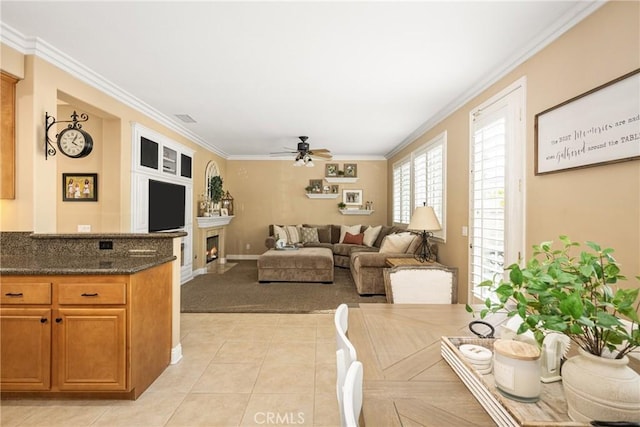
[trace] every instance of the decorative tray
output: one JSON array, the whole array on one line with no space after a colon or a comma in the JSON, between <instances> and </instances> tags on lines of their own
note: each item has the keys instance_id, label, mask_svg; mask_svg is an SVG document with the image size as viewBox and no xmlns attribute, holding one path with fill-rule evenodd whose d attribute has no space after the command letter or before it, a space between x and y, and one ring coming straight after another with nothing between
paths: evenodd
<instances>
[{"instance_id":1,"label":"decorative tray","mask_svg":"<svg viewBox=\"0 0 640 427\"><path fill-rule=\"evenodd\" d=\"M534 403L526 403L515 401L504 396L496 389L493 373L482 375L468 363L459 350L460 346L464 344L473 344L485 347L493 351L494 338L457 337L441 337L441 354L446 361L495 422L499 426L542 427L563 426L570 426L575 427L588 425L572 421L567 414L567 407L561 381L550 383L542 383L540 400Z\"/></svg>"}]
</instances>

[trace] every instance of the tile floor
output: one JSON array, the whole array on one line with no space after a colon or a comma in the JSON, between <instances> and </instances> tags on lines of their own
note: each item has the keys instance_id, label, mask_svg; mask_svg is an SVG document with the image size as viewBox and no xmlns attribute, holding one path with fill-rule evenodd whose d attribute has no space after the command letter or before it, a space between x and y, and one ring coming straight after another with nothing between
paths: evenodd
<instances>
[{"instance_id":1,"label":"tile floor","mask_svg":"<svg viewBox=\"0 0 640 427\"><path fill-rule=\"evenodd\" d=\"M339 417L335 394L335 343L332 314L181 314L183 358L178 364L169 366L147 391L135 401L4 400L0 402L0 425L4 427L15 426L63 426L67 427L100 426L116 427L193 426L260 426L279 425L312 426L339 426Z\"/></svg>"}]
</instances>

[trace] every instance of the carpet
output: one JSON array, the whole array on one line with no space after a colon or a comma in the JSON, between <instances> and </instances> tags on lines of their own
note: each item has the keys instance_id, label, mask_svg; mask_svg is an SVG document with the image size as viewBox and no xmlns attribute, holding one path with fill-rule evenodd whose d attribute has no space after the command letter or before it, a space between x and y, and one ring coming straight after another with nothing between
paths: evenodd
<instances>
[{"instance_id":1,"label":"carpet","mask_svg":"<svg viewBox=\"0 0 640 427\"><path fill-rule=\"evenodd\" d=\"M382 295L370 296L360 296L357 292L349 269L334 267L334 284L286 282L257 283L257 263L254 259L231 262L225 269L197 276L181 286L181 311L185 313L299 313L332 312L341 302L352 306L361 303L386 303L386 297Z\"/></svg>"}]
</instances>

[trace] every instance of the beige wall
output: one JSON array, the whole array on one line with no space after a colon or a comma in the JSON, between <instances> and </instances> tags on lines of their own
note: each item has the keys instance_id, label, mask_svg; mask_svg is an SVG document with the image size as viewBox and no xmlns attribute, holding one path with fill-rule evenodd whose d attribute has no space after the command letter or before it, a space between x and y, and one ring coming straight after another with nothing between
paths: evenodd
<instances>
[{"instance_id":1,"label":"beige wall","mask_svg":"<svg viewBox=\"0 0 640 427\"><path fill-rule=\"evenodd\" d=\"M449 227L446 244L441 246L440 258L443 263L458 267L460 275L459 301L466 301L468 289L468 239L461 235L461 227L468 222L468 183L469 111L524 75L527 79L526 126L526 239L527 257L531 256L531 245L547 240L556 240L562 233L579 242L591 240L613 248L624 273L631 279L623 285L637 287L639 283L632 278L640 273L640 161L635 161L601 166L540 176L534 176L534 116L538 113L640 67L640 2L612 2L605 5L565 34L444 120L390 160L387 180L391 181L391 164L444 130L448 130L447 222Z\"/></svg>"},{"instance_id":2,"label":"beige wall","mask_svg":"<svg viewBox=\"0 0 640 427\"><path fill-rule=\"evenodd\" d=\"M44 233L56 232L60 233L75 232L79 224L91 226L92 232L130 232L130 216L131 124L135 122L161 133L171 139L194 150L194 213L197 195L204 192L204 167L208 161L215 160L224 172L225 160L104 93L85 84L73 76L38 57L22 54L2 45L2 69L21 78L16 87L16 199L0 201L0 229L4 231L32 231ZM59 120L69 120L72 110L88 113L90 119L82 126L93 135L94 149L90 155L81 159L71 159L59 153L44 160L45 111ZM63 172L86 172L99 174L99 187L98 202L62 202L61 184ZM199 242L198 230L194 229L194 256ZM55 141L56 130L52 128L49 135Z\"/></svg>"},{"instance_id":3,"label":"beige wall","mask_svg":"<svg viewBox=\"0 0 640 427\"><path fill-rule=\"evenodd\" d=\"M264 241L267 236L268 224L293 224L308 223L327 224L366 225L387 224L387 188L384 178L387 173L387 162L383 160L378 161L366 160L332 161L339 164L341 170L344 163L357 163L358 182L354 184L339 184L340 196L336 199L309 199L305 194L305 187L309 185L309 179L324 179L324 163L319 161L311 168L292 166L292 160L250 161L231 160L227 162L227 172L224 176L224 187L230 191L235 200L235 217L228 230L226 241L227 253L244 256L261 254L266 250ZM363 189L363 201L374 201L374 213L368 216L342 215L338 210L337 203L342 201L342 189Z\"/></svg>"}]
</instances>

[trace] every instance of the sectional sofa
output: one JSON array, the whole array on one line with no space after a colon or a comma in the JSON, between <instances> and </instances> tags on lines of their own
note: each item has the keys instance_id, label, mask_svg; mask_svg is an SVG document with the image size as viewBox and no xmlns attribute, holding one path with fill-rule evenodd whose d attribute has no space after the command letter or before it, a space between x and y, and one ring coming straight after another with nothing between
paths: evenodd
<instances>
[{"instance_id":1,"label":"sectional sofa","mask_svg":"<svg viewBox=\"0 0 640 427\"><path fill-rule=\"evenodd\" d=\"M265 241L265 246L269 249L275 248L277 240L281 239L290 244L295 244L302 247L323 247L331 249L335 266L350 269L358 294L362 295L385 294L383 269L387 267L386 262L387 258L413 257L420 243L419 237L409 233L402 227L380 225L376 226L365 226L359 225L349 226L333 224L314 224L282 225L270 224L268 232L268 236ZM438 249L433 245L434 253Z\"/></svg>"}]
</instances>

